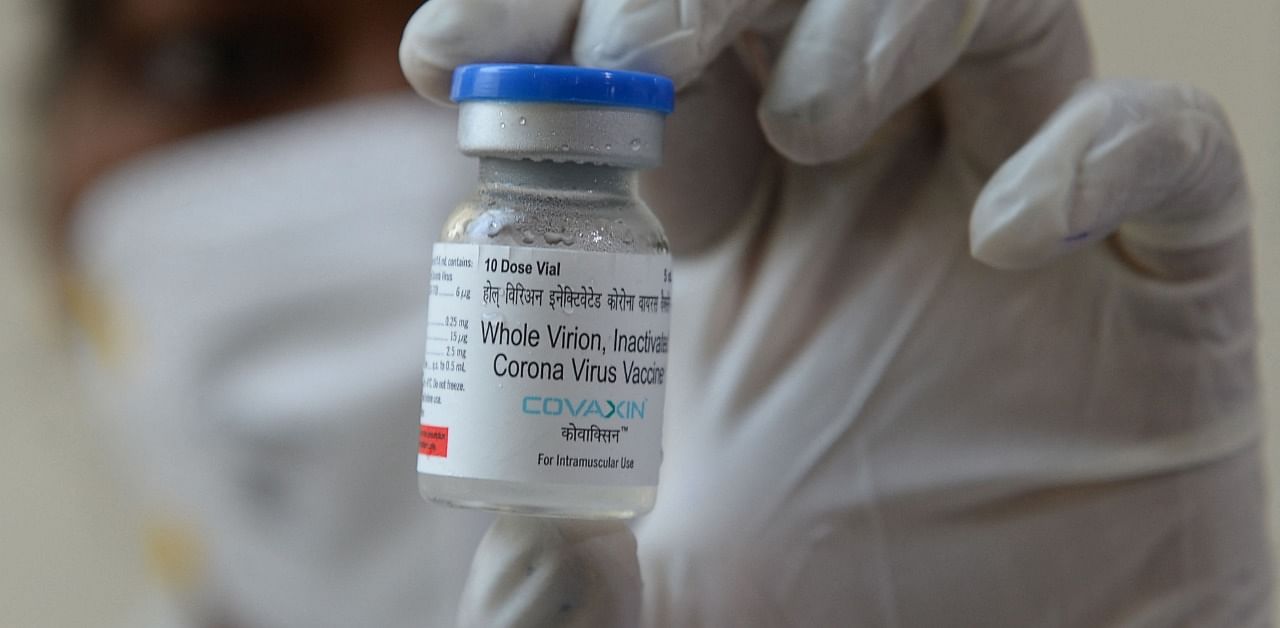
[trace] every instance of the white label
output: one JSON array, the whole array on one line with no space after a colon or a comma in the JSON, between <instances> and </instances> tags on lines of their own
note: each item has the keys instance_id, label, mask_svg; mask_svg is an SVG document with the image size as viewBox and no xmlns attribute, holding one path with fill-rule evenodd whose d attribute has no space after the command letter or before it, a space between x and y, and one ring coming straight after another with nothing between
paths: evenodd
<instances>
[{"instance_id":1,"label":"white label","mask_svg":"<svg viewBox=\"0 0 1280 628\"><path fill-rule=\"evenodd\" d=\"M472 478L574 484L656 486L661 456L661 437L670 315L671 272L668 256L558 251L553 249L442 243L434 246L429 306L418 465L420 473Z\"/></svg>"}]
</instances>

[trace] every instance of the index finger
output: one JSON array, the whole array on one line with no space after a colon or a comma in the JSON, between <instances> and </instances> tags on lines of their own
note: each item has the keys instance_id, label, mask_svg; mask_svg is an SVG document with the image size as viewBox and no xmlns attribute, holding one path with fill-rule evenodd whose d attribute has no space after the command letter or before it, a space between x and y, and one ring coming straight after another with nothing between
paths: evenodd
<instances>
[{"instance_id":1,"label":"index finger","mask_svg":"<svg viewBox=\"0 0 1280 628\"><path fill-rule=\"evenodd\" d=\"M781 0L584 0L574 48L574 60L583 65L654 72L671 77L679 88L690 83L745 30Z\"/></svg>"},{"instance_id":2,"label":"index finger","mask_svg":"<svg viewBox=\"0 0 1280 628\"><path fill-rule=\"evenodd\" d=\"M400 63L406 78L418 93L437 102L448 103L453 69L459 65L481 62L548 63L560 51L568 49L581 0L433 0L420 7L407 24L399 50Z\"/></svg>"}]
</instances>

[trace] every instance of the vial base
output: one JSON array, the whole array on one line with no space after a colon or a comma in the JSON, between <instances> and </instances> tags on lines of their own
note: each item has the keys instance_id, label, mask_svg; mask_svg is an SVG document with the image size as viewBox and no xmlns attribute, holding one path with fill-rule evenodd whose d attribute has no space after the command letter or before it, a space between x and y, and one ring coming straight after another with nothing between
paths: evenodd
<instances>
[{"instance_id":1,"label":"vial base","mask_svg":"<svg viewBox=\"0 0 1280 628\"><path fill-rule=\"evenodd\" d=\"M454 477L420 473L418 477L420 494L428 500L449 506L477 509L520 515L583 519L628 519L647 512L652 509L656 494L655 487L573 485L545 483L530 483Z\"/></svg>"}]
</instances>

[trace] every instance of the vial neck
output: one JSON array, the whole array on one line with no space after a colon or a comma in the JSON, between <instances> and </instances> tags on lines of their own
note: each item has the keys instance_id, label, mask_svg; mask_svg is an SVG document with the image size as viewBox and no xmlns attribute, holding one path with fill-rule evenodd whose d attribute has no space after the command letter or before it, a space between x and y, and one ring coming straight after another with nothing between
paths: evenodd
<instances>
[{"instance_id":1,"label":"vial neck","mask_svg":"<svg viewBox=\"0 0 1280 628\"><path fill-rule=\"evenodd\" d=\"M496 186L509 189L548 190L622 196L632 196L636 193L637 177L635 169L595 164L567 163L510 159L494 157L480 157L479 162L479 178L481 186Z\"/></svg>"}]
</instances>

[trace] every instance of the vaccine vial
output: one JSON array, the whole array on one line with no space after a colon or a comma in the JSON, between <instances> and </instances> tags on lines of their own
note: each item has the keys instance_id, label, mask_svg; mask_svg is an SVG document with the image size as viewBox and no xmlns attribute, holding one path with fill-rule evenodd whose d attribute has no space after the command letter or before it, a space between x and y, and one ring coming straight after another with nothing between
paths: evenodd
<instances>
[{"instance_id":1,"label":"vaccine vial","mask_svg":"<svg viewBox=\"0 0 1280 628\"><path fill-rule=\"evenodd\" d=\"M479 158L479 187L449 218L433 251L418 461L419 487L425 498L448 505L534 515L585 518L628 518L652 509L659 469L670 313L671 275L668 242L657 219L637 194L637 169L656 167L661 161L663 123L674 104L673 85L665 76L549 65L484 64L460 67L455 73L451 98L460 105L459 144L463 153Z\"/></svg>"}]
</instances>

